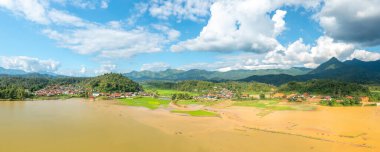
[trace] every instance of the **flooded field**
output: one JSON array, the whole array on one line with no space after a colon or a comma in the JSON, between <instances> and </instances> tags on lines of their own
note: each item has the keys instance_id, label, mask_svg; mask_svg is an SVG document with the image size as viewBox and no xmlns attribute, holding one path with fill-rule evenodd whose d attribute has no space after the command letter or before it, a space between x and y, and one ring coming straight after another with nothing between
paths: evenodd
<instances>
[{"instance_id":1,"label":"flooded field","mask_svg":"<svg viewBox=\"0 0 380 152\"><path fill-rule=\"evenodd\" d=\"M380 131L380 109L376 107L368 107L338 108L319 107L316 111L278 111L269 113L264 116L258 114L263 112L256 108L238 107L218 108L212 109L221 115L217 117L192 117L177 113L172 113L167 109L150 110L145 108L124 106L109 102L91 102L80 99L72 99L59 101L0 102L0 152L65 152L70 151L87 152L102 152L107 151L118 152L133 151L150 152L154 151L161 152L179 151L184 152L224 152L237 151L241 152L250 151L290 151L295 152L314 151L318 152L325 151L379 151Z\"/></svg>"}]
</instances>

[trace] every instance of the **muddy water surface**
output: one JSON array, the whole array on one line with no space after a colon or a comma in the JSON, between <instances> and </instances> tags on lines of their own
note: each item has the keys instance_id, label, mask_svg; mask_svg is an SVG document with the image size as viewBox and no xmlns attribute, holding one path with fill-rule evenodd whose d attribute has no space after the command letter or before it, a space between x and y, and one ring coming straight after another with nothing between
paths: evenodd
<instances>
[{"instance_id":1,"label":"muddy water surface","mask_svg":"<svg viewBox=\"0 0 380 152\"><path fill-rule=\"evenodd\" d=\"M190 152L213 152L276 151L290 151L294 152L301 151L377 151L376 146L371 148L348 144L349 140L340 142L309 138L307 129L314 128L301 122L301 118L296 117L295 113L274 113L262 118L255 117L255 111L237 108L225 109L224 113L231 113L231 118L219 117L206 118L190 117L171 113L167 110L161 109L153 111L142 108L128 107L111 103L97 102L88 102L81 99L71 99L63 101L4 102L0 102L0 152L88 152L103 152L107 151L114 152L169 152L173 151ZM368 122L357 120L362 127L354 127L353 135L351 129L344 129L346 125L354 125L349 123L336 126L338 130L343 127L341 135L348 135L344 138L365 138L370 144L375 145L374 136L370 133L378 134L372 125L380 122ZM281 125L281 119L290 119L294 123L298 123L300 132L288 132L280 127L276 128L277 125ZM257 129L255 126L266 127L280 132L274 132ZM356 132L362 133L360 128L365 129L369 126L370 130L366 131L366 135L361 135L357 137ZM329 129L334 132L335 126L322 125L322 129ZM373 113L363 116L373 119ZM280 123L272 122L278 118ZM328 118L326 123L334 122ZM329 110L327 110L327 114L323 113L327 118ZM335 140L335 137L325 139ZM246 116L240 116L241 112ZM307 119L306 121L314 121Z\"/></svg>"}]
</instances>

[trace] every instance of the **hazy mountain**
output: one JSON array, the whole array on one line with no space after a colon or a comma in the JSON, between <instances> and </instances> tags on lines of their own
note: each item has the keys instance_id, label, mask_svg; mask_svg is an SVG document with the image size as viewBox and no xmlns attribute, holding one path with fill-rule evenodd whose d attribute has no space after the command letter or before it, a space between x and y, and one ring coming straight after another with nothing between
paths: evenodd
<instances>
[{"instance_id":1,"label":"hazy mountain","mask_svg":"<svg viewBox=\"0 0 380 152\"><path fill-rule=\"evenodd\" d=\"M189 71L182 70L168 69L164 71L152 72L154 71L134 71L123 75L137 81L156 80L169 80L173 81L186 80L216 80L214 81L223 80L237 80L245 78L254 75L282 74L295 75L300 75L305 74L311 71L313 69L298 67L287 69L274 69L252 70L233 70L225 72L213 71L201 70L197 69L187 70Z\"/></svg>"},{"instance_id":2,"label":"hazy mountain","mask_svg":"<svg viewBox=\"0 0 380 152\"><path fill-rule=\"evenodd\" d=\"M251 76L240 80L243 81L254 81L278 85L288 82L293 81L304 81L312 79L330 79L346 81L350 82L365 83L380 83L380 60L367 62L363 61L357 59L349 60L342 62L335 58L331 58L331 59L321 65L315 69L306 74L302 75L293 76L284 74L282 75L275 75L255 76Z\"/></svg>"},{"instance_id":3,"label":"hazy mountain","mask_svg":"<svg viewBox=\"0 0 380 152\"><path fill-rule=\"evenodd\" d=\"M7 75L18 75L27 74L27 72L20 70L11 69L7 69L0 67L0 74Z\"/></svg>"},{"instance_id":4,"label":"hazy mountain","mask_svg":"<svg viewBox=\"0 0 380 152\"><path fill-rule=\"evenodd\" d=\"M57 77L65 77L67 76L60 75L50 72L28 72L21 70L11 69L7 69L0 67L0 76L12 76L29 77L46 77L50 78Z\"/></svg>"}]
</instances>

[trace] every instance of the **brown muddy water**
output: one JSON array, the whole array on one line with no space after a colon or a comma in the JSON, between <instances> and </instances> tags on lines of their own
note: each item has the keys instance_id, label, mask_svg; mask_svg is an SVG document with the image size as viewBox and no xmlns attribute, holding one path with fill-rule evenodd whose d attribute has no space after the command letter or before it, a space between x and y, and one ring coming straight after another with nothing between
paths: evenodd
<instances>
[{"instance_id":1,"label":"brown muddy water","mask_svg":"<svg viewBox=\"0 0 380 152\"><path fill-rule=\"evenodd\" d=\"M89 102L82 99L71 99L69 100L14 102L0 102L0 152L132 152L226 152L281 151L303 152L308 151L378 151L374 140L379 133L371 125L380 125L376 107L372 108L371 113L375 112L376 117L359 110L357 115L363 115L369 119L375 119L368 123L362 120L358 121L365 124L343 124L337 126L344 128L345 125L360 125L363 130L363 134L349 134L349 130L344 130L348 134L341 138L359 138L360 142L368 141L372 146L362 146L354 142L329 138L316 138L306 131L296 132L290 132L282 131L280 126L276 132L270 129L276 129L277 119L292 119L301 126L300 130L304 129L309 130L314 127L306 127L308 123L315 122L310 118L305 119L307 123L301 124L303 118L292 116L298 112L287 112L271 114L264 118L254 117L254 111L245 109L234 108L230 109L221 109L226 113L236 112L236 116L228 118L222 117L191 117L170 113L166 108L152 111L147 109L123 106L107 102ZM316 117L318 113L308 112L310 113L297 113ZM329 110L321 110L324 117L328 117ZM239 117L239 113L245 113L246 117ZM335 122L327 118L327 124ZM321 125L329 130L329 125ZM256 128L255 124L266 129ZM334 125L331 125L330 131L334 129ZM245 123L245 119L252 120ZM324 121L320 118L315 121ZM353 119L362 118L358 116Z\"/></svg>"}]
</instances>

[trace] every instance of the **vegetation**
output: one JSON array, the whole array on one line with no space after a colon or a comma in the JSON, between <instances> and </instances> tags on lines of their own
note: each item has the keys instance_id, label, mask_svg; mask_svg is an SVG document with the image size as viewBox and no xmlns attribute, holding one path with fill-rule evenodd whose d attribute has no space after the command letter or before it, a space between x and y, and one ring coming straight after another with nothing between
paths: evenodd
<instances>
[{"instance_id":1,"label":"vegetation","mask_svg":"<svg viewBox=\"0 0 380 152\"><path fill-rule=\"evenodd\" d=\"M369 95L370 93L368 87L354 83L349 83L340 81L332 80L309 80L311 81L303 82L291 82L281 86L279 89L281 91L288 92L307 93L323 95L331 95L337 97L343 97L349 95L354 96Z\"/></svg>"},{"instance_id":2,"label":"vegetation","mask_svg":"<svg viewBox=\"0 0 380 152\"><path fill-rule=\"evenodd\" d=\"M223 101L211 101L207 100L203 101L199 100L194 100L194 99L192 100L181 100L173 101L175 104L180 105L191 105L195 104L198 105L211 106L219 103Z\"/></svg>"},{"instance_id":3,"label":"vegetation","mask_svg":"<svg viewBox=\"0 0 380 152\"><path fill-rule=\"evenodd\" d=\"M380 91L371 91L370 100L373 102L380 102Z\"/></svg>"},{"instance_id":4,"label":"vegetation","mask_svg":"<svg viewBox=\"0 0 380 152\"><path fill-rule=\"evenodd\" d=\"M188 94L192 96L197 96L198 94L196 93L185 91L172 90L164 89L159 89L147 88L146 86L142 86L144 87L144 91L147 92L152 92L160 96L170 97L175 94L182 93Z\"/></svg>"},{"instance_id":5,"label":"vegetation","mask_svg":"<svg viewBox=\"0 0 380 152\"><path fill-rule=\"evenodd\" d=\"M302 105L279 105L279 102L276 100L256 100L254 101L239 101L234 103L233 105L235 106L254 107L267 110L282 111L294 110L307 111L315 110L316 109L314 106Z\"/></svg>"},{"instance_id":6,"label":"vegetation","mask_svg":"<svg viewBox=\"0 0 380 152\"><path fill-rule=\"evenodd\" d=\"M158 98L144 97L136 97L138 98L128 99L119 99L120 103L124 105L133 106L145 107L150 109L153 110L158 108L162 106L167 106L170 102L169 100L157 99Z\"/></svg>"},{"instance_id":7,"label":"vegetation","mask_svg":"<svg viewBox=\"0 0 380 152\"><path fill-rule=\"evenodd\" d=\"M357 106L361 105L360 99L356 97L351 99L347 98L344 98L339 102L338 103L336 99L327 100L323 100L319 103L322 105L329 106Z\"/></svg>"},{"instance_id":8,"label":"vegetation","mask_svg":"<svg viewBox=\"0 0 380 152\"><path fill-rule=\"evenodd\" d=\"M212 117L219 116L218 114L213 112L202 110L188 111L174 110L170 112L174 113L178 113L185 114L192 116L203 117Z\"/></svg>"},{"instance_id":9,"label":"vegetation","mask_svg":"<svg viewBox=\"0 0 380 152\"><path fill-rule=\"evenodd\" d=\"M87 89L88 88L92 90L90 91L104 92L108 92L106 93L113 92L137 92L142 90L142 87L137 83L127 78L120 74L110 73L109 74L105 74L97 77L91 78L87 80L84 82Z\"/></svg>"},{"instance_id":10,"label":"vegetation","mask_svg":"<svg viewBox=\"0 0 380 152\"><path fill-rule=\"evenodd\" d=\"M0 79L0 99L13 100L23 100L26 98L32 98L33 96L31 93L38 90L42 89L49 85L53 85L58 84L62 85L67 84L77 85L84 80L86 79L84 78L58 78L36 77L30 77L8 76L1 76Z\"/></svg>"},{"instance_id":11,"label":"vegetation","mask_svg":"<svg viewBox=\"0 0 380 152\"><path fill-rule=\"evenodd\" d=\"M175 93L177 94L173 94L171 99L174 100L189 100L193 99L193 96L189 95L191 94L185 93Z\"/></svg>"},{"instance_id":12,"label":"vegetation","mask_svg":"<svg viewBox=\"0 0 380 152\"><path fill-rule=\"evenodd\" d=\"M263 100L265 99L265 94L261 93L259 96L260 99Z\"/></svg>"},{"instance_id":13,"label":"vegetation","mask_svg":"<svg viewBox=\"0 0 380 152\"><path fill-rule=\"evenodd\" d=\"M261 83L253 82L237 82L233 81L223 82L213 82L205 81L191 80L187 80L185 81L176 82L158 81L153 81L145 82L144 85L145 86L152 89L156 89L173 90L189 92L200 94L204 94L210 91L216 90L224 88L235 92L268 92L274 89L275 87L271 85Z\"/></svg>"},{"instance_id":14,"label":"vegetation","mask_svg":"<svg viewBox=\"0 0 380 152\"><path fill-rule=\"evenodd\" d=\"M134 71L129 73L123 74L126 76L134 80L139 81L160 80L171 81L194 80L210 80L214 81L231 80L237 80L245 78L254 75L282 74L297 75L305 74L311 71L311 69L305 68L291 68L289 69L273 69L251 70L234 70L225 72L213 71L199 70L195 69L186 71L183 70L169 69L162 71L155 72L151 71L138 71L140 72Z\"/></svg>"}]
</instances>

